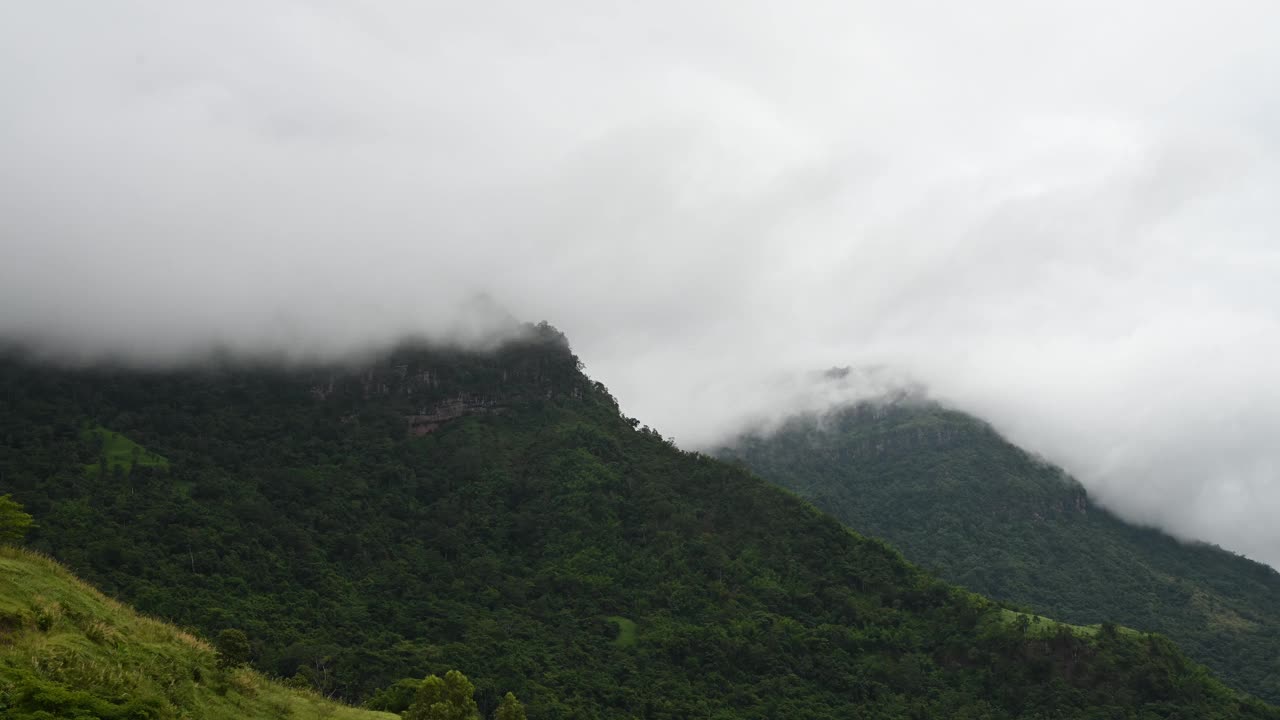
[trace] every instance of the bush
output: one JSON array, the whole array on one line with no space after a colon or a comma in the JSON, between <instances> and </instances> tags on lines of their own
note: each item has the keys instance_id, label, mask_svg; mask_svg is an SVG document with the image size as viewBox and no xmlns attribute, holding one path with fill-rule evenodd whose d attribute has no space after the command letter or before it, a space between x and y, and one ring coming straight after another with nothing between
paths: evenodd
<instances>
[{"instance_id":1,"label":"bush","mask_svg":"<svg viewBox=\"0 0 1280 720\"><path fill-rule=\"evenodd\" d=\"M224 629L217 637L215 644L217 663L220 668L227 669L247 665L250 658L250 648L247 636L242 631L235 629Z\"/></svg>"}]
</instances>

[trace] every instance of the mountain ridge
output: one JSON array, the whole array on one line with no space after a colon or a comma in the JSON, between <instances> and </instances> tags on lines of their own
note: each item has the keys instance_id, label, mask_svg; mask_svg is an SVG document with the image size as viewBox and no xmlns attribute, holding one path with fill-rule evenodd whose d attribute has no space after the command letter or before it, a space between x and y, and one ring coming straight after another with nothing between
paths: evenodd
<instances>
[{"instance_id":1,"label":"mountain ridge","mask_svg":"<svg viewBox=\"0 0 1280 720\"><path fill-rule=\"evenodd\" d=\"M772 435L748 434L718 452L817 504L854 528L892 541L907 557L972 590L1077 623L1112 621L1171 635L1194 655L1244 688L1274 701L1280 694L1280 619L1274 600L1280 596L1280 573L1266 565L1208 544L1183 542L1152 528L1129 524L1091 500L1086 489L1058 467L1007 442L990 425L967 414L919 401L854 405L826 415L793 418Z\"/></svg>"},{"instance_id":2,"label":"mountain ridge","mask_svg":"<svg viewBox=\"0 0 1280 720\"><path fill-rule=\"evenodd\" d=\"M1157 636L1106 628L1076 628L1014 612L926 575L884 542L858 535L792 494L706 455L685 452L623 414L604 386L587 378L559 332L546 326L523 341L487 354L417 347L384 355L367 368L235 368L155 371L54 369L10 360L0 363L0 464L10 489L41 522L30 542L64 560L112 594L208 634L231 626L247 632L260 668L354 700L406 678L458 667L476 679L478 705L487 714L509 688L540 718L834 717L1030 717L1047 712L1106 715L1120 708L1142 707L1161 718L1180 711L1207 717L1276 717L1277 710L1238 696ZM103 427L168 461L167 467L116 465L97 475L82 470L100 450L84 439L85 424ZM414 417L437 426L417 433Z\"/></svg>"}]
</instances>

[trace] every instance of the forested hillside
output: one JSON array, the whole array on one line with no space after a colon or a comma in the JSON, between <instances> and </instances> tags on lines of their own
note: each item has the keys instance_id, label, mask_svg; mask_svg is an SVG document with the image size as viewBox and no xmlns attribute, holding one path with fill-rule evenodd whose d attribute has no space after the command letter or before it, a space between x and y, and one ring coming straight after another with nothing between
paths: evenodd
<instances>
[{"instance_id":1,"label":"forested hillside","mask_svg":"<svg viewBox=\"0 0 1280 720\"><path fill-rule=\"evenodd\" d=\"M1271 568L1208 545L1182 543L1158 531L1130 525L1092 502L1082 486L1058 469L1011 445L985 424L965 414L911 401L849 408L822 418L795 418L774 434L746 436L720 454L740 461L765 478L790 489L860 532L886 539L911 559L974 591L1074 623L1115 622L1168 635L1195 658L1219 673L1228 683L1275 702L1280 701L1280 575Z\"/></svg>"},{"instance_id":2,"label":"forested hillside","mask_svg":"<svg viewBox=\"0 0 1280 720\"><path fill-rule=\"evenodd\" d=\"M30 552L0 545L0 716L8 720L98 719L105 720L165 720L183 718L210 720L263 720L281 718L300 720L395 720L395 716L345 707L307 691L283 687L244 667L220 661L212 646L159 620L143 617L85 585L55 562Z\"/></svg>"},{"instance_id":3,"label":"forested hillside","mask_svg":"<svg viewBox=\"0 0 1280 720\"><path fill-rule=\"evenodd\" d=\"M624 415L603 387L585 377L560 333L545 326L489 355L404 346L348 367L289 367L219 363L183 370L58 369L12 354L0 364L0 491L11 492L39 522L29 544L61 559L109 593L210 637L228 627L246 632L258 668L357 701L400 679L460 668L476 681L478 708L488 716L507 689L526 701L531 718L1174 718L1278 718L1280 711L1235 695L1163 638L1112 626L1076 628L1005 610L923 573L881 541L864 538L791 495L727 463L683 451Z\"/></svg>"}]
</instances>

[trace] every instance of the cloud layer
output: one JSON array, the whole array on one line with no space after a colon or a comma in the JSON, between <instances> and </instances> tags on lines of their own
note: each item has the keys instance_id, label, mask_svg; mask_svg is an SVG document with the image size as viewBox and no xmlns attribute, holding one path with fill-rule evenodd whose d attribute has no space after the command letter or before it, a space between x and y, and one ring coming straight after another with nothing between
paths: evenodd
<instances>
[{"instance_id":1,"label":"cloud layer","mask_svg":"<svg viewBox=\"0 0 1280 720\"><path fill-rule=\"evenodd\" d=\"M829 365L875 367L928 384L934 395L984 416L1018 442L1064 465L1118 512L1280 565L1280 381L1280 203L1280 46L1272 42L1280 8L1271 2L1076 2L1053 9L1020 2L596 3L227 2L193 7L165 2L80 3L50 0L0 9L0 252L0 330L83 352L167 358L216 342L251 349L333 353L408 332L451 333L461 305L482 292L526 319L548 319L567 332L592 373L611 387L629 411L690 447L710 444L747 421L832 401L799 378Z\"/></svg>"}]
</instances>

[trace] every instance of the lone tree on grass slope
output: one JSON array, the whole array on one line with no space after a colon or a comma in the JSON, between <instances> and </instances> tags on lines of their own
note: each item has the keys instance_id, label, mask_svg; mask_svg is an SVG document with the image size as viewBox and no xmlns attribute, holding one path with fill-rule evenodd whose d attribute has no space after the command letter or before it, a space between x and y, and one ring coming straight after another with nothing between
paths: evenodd
<instances>
[{"instance_id":1,"label":"lone tree on grass slope","mask_svg":"<svg viewBox=\"0 0 1280 720\"><path fill-rule=\"evenodd\" d=\"M9 494L0 496L0 545L16 544L22 541L29 530L34 524L31 515L25 512L20 504L12 499Z\"/></svg>"},{"instance_id":2,"label":"lone tree on grass slope","mask_svg":"<svg viewBox=\"0 0 1280 720\"><path fill-rule=\"evenodd\" d=\"M243 666L248 664L251 652L248 638L243 631L236 629L223 629L216 638L215 645L217 663L220 668L227 669Z\"/></svg>"}]
</instances>

